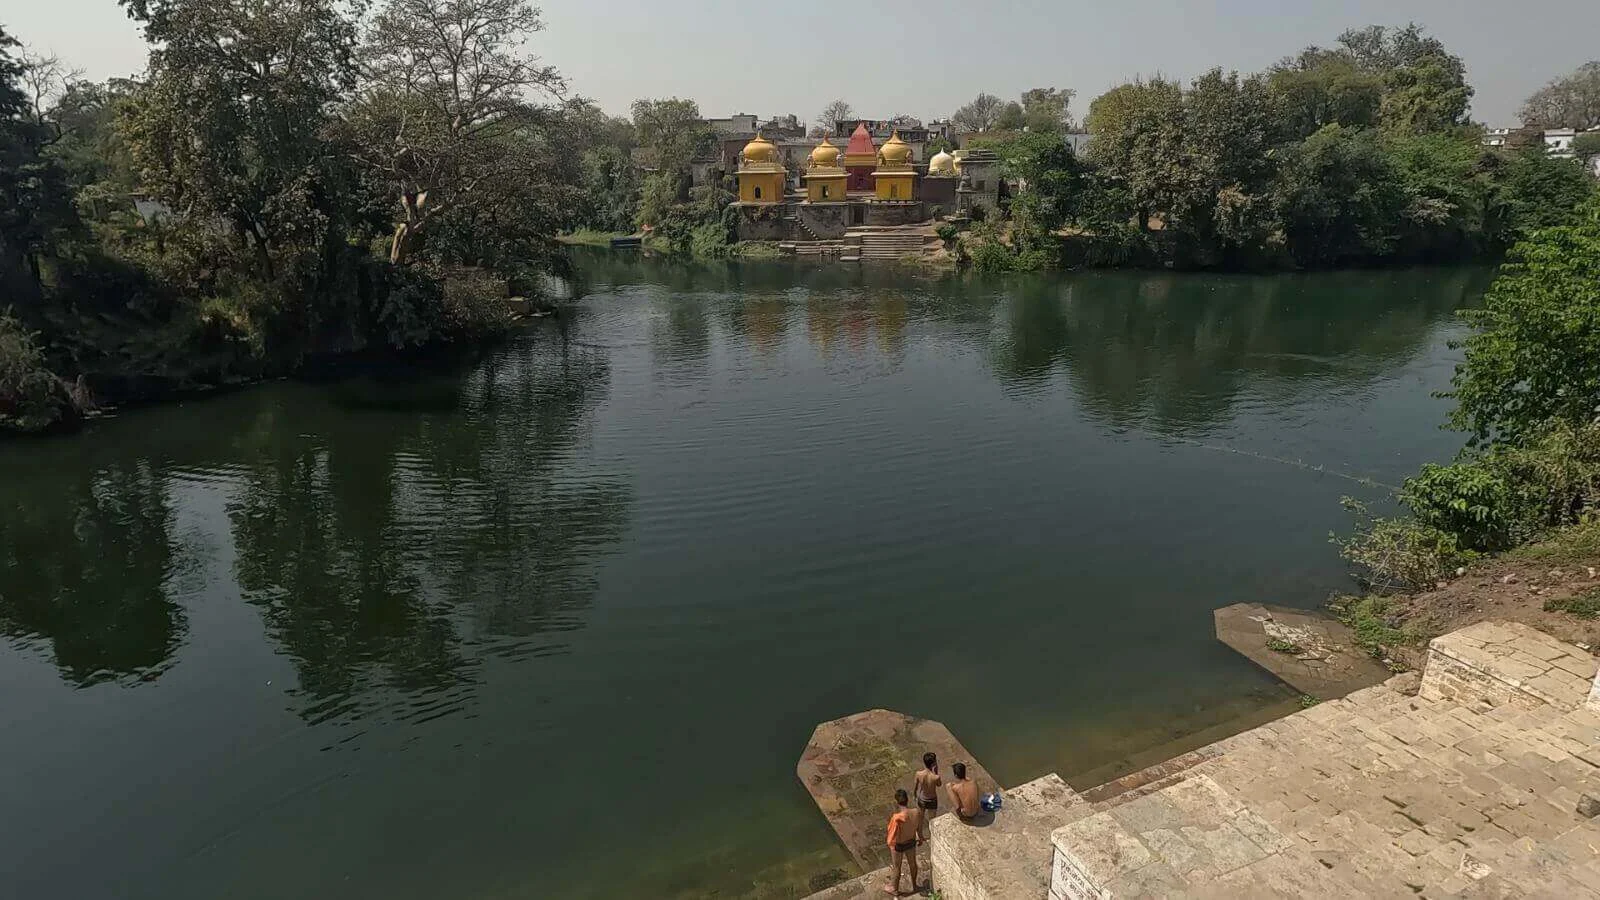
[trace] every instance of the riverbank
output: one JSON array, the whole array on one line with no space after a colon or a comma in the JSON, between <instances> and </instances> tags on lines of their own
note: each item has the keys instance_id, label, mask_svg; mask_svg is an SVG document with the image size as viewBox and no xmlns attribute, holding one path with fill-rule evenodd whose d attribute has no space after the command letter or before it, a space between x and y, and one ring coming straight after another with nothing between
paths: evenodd
<instances>
[{"instance_id":1,"label":"riverbank","mask_svg":"<svg viewBox=\"0 0 1600 900\"><path fill-rule=\"evenodd\" d=\"M14 318L0 317L0 438L73 433L90 420L126 408L218 394L289 377L316 380L391 366L459 362L500 343L521 321L549 314L549 304L520 297L476 303L470 326L433 330L432 338L406 347L366 345L317 351L280 359L236 342L195 342L196 333L133 323L89 322L75 329L59 322L52 331L64 338L47 342L39 333L28 331Z\"/></svg>"},{"instance_id":2,"label":"riverbank","mask_svg":"<svg viewBox=\"0 0 1600 900\"><path fill-rule=\"evenodd\" d=\"M1461 568L1458 575L1436 583L1432 589L1386 597L1343 598L1333 605L1340 618L1356 630L1359 639L1370 651L1402 660L1417 668L1429 639L1482 621L1495 620L1523 623L1583 648L1600 647L1600 523L1586 523L1559 530L1543 539Z\"/></svg>"}]
</instances>

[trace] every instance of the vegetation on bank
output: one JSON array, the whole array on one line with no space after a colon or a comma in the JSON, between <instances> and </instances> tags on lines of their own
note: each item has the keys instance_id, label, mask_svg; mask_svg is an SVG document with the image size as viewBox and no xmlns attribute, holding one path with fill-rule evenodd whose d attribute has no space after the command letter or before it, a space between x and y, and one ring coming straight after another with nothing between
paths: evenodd
<instances>
[{"instance_id":1,"label":"vegetation on bank","mask_svg":"<svg viewBox=\"0 0 1600 900\"><path fill-rule=\"evenodd\" d=\"M295 371L308 360L353 354L388 354L493 337L510 324L509 296L538 297L541 274L561 271L563 255L551 235L589 217L583 173L568 147L593 145L610 121L587 102L565 100L562 77L523 48L543 23L526 0L390 0L354 7L327 0L265 5L237 0L123 0L150 45L147 71L141 80L81 81L60 60L34 55L0 31L0 287L8 317L0 320L0 425L29 431L72 422L88 391L113 400Z\"/></svg>"},{"instance_id":2,"label":"vegetation on bank","mask_svg":"<svg viewBox=\"0 0 1600 900\"><path fill-rule=\"evenodd\" d=\"M1083 265L1234 269L1313 268L1497 256L1535 229L1565 223L1596 190L1582 159L1551 157L1541 145L1505 151L1482 146L1482 128L1467 119L1471 90L1461 60L1415 25L1402 28L1371 27L1344 33L1333 49L1311 47L1256 75L1214 69L1186 85L1158 76L1117 86L1090 103L1087 125L1093 139L1080 159L1054 131L994 131L971 142L997 150L1020 189L1006 204L1007 227L999 240L979 229L965 261L981 270L1020 270Z\"/></svg>"},{"instance_id":3,"label":"vegetation on bank","mask_svg":"<svg viewBox=\"0 0 1600 900\"><path fill-rule=\"evenodd\" d=\"M1344 556L1359 567L1364 585L1377 596L1343 603L1345 613L1379 642L1397 637L1381 628L1394 628L1405 619L1385 596L1430 591L1489 562L1558 562L1564 556L1587 552L1584 563L1600 562L1596 513L1600 506L1600 225L1600 201L1590 201L1569 224L1535 230L1512 250L1481 308L1463 313L1473 327L1452 383L1450 425L1471 435L1468 447L1449 465L1430 464L1405 482L1397 497L1405 515L1374 518L1354 503L1360 518L1353 534L1338 540ZM1545 611L1584 614L1588 601L1582 598Z\"/></svg>"}]
</instances>

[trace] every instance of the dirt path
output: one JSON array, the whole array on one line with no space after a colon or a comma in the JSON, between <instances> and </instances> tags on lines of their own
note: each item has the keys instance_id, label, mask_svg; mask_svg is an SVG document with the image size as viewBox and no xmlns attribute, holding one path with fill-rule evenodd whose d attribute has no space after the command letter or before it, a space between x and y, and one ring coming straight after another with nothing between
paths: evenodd
<instances>
[{"instance_id":1,"label":"dirt path","mask_svg":"<svg viewBox=\"0 0 1600 900\"><path fill-rule=\"evenodd\" d=\"M1390 612L1425 635L1432 636L1489 619L1521 622L1590 651L1600 646L1600 618L1563 611L1561 607L1576 599L1578 606L1600 610L1600 523L1571 528L1548 541L1524 547L1469 567L1466 573L1431 591L1395 599Z\"/></svg>"}]
</instances>

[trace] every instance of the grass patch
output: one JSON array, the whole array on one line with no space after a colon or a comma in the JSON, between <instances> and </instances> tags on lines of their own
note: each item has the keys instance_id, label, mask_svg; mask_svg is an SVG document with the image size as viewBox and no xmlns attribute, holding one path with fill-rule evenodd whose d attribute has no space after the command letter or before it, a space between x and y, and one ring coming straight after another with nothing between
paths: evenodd
<instances>
[{"instance_id":1,"label":"grass patch","mask_svg":"<svg viewBox=\"0 0 1600 900\"><path fill-rule=\"evenodd\" d=\"M1591 561L1600 554L1600 522L1586 522L1555 531L1543 539L1508 551L1500 556L1499 560L1512 563L1521 562L1553 564Z\"/></svg>"},{"instance_id":2,"label":"grass patch","mask_svg":"<svg viewBox=\"0 0 1600 900\"><path fill-rule=\"evenodd\" d=\"M742 241L733 246L733 256L745 260L772 260L781 258L783 255L777 242L765 241Z\"/></svg>"},{"instance_id":3,"label":"grass patch","mask_svg":"<svg viewBox=\"0 0 1600 900\"><path fill-rule=\"evenodd\" d=\"M571 245L609 247L613 237L629 236L624 233L618 232L601 231L592 229L579 229L572 232L558 236L556 240L561 243Z\"/></svg>"},{"instance_id":4,"label":"grass patch","mask_svg":"<svg viewBox=\"0 0 1600 900\"><path fill-rule=\"evenodd\" d=\"M1387 655L1386 647L1411 646L1421 643L1426 636L1410 623L1399 623L1392 611L1392 602L1388 597L1370 596L1341 598L1328 605L1336 618L1354 631L1355 643L1375 658L1380 659Z\"/></svg>"},{"instance_id":5,"label":"grass patch","mask_svg":"<svg viewBox=\"0 0 1600 900\"><path fill-rule=\"evenodd\" d=\"M1317 705L1321 702L1319 698L1308 694L1302 694L1298 700L1298 704L1301 710L1310 708Z\"/></svg>"},{"instance_id":6,"label":"grass patch","mask_svg":"<svg viewBox=\"0 0 1600 900\"><path fill-rule=\"evenodd\" d=\"M1273 651L1286 654L1298 654L1302 652L1302 648L1293 642L1277 638L1268 639L1267 648Z\"/></svg>"},{"instance_id":7,"label":"grass patch","mask_svg":"<svg viewBox=\"0 0 1600 900\"><path fill-rule=\"evenodd\" d=\"M1565 613L1582 619L1594 619L1600 616L1600 588L1592 588L1570 597L1549 599L1544 602L1543 609L1548 612Z\"/></svg>"}]
</instances>

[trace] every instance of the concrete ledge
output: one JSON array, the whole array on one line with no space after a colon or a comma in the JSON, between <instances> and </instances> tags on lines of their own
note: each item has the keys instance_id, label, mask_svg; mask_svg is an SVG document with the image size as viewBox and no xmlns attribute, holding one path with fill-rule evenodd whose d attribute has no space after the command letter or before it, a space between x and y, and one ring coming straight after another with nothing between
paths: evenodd
<instances>
[{"instance_id":1,"label":"concrete ledge","mask_svg":"<svg viewBox=\"0 0 1600 900\"><path fill-rule=\"evenodd\" d=\"M1052 852L1049 836L1057 829L1091 813L1090 807L1058 775L1050 774L1004 793L1005 801L1000 813L983 815L972 822L964 822L953 816L942 816L932 821L930 839L934 886L945 900L1009 900L1013 898L1043 898L1047 892Z\"/></svg>"},{"instance_id":2,"label":"concrete ledge","mask_svg":"<svg viewBox=\"0 0 1600 900\"><path fill-rule=\"evenodd\" d=\"M1532 709L1547 705L1566 711L1582 706L1592 690L1598 663L1588 653L1520 623L1486 621L1435 639L1430 643L1419 695L1426 700Z\"/></svg>"}]
</instances>

